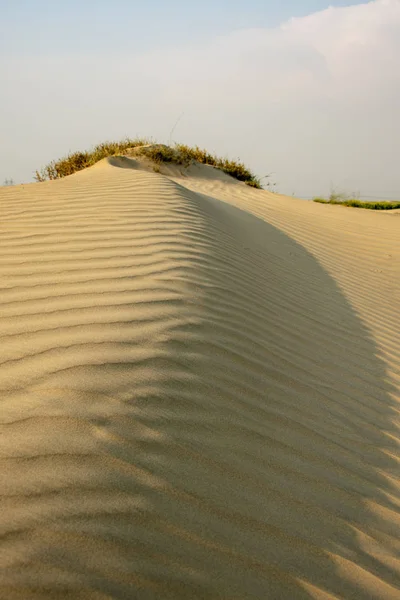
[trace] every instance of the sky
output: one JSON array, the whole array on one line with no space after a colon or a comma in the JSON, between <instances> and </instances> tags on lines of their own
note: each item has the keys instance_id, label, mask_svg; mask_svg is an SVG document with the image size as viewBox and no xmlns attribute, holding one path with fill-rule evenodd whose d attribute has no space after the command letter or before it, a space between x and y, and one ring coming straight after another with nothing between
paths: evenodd
<instances>
[{"instance_id":1,"label":"sky","mask_svg":"<svg viewBox=\"0 0 400 600\"><path fill-rule=\"evenodd\" d=\"M71 151L84 150L104 140L143 136L165 143L173 141L202 146L217 154L241 159L278 192L303 197L328 194L334 190L367 198L400 199L400 0L373 0L369 2L310 0L204 0L200 3L183 0L116 0L71 0L67 3L41 0L0 0L0 183L11 178L18 184L32 181L35 170Z\"/></svg>"}]
</instances>

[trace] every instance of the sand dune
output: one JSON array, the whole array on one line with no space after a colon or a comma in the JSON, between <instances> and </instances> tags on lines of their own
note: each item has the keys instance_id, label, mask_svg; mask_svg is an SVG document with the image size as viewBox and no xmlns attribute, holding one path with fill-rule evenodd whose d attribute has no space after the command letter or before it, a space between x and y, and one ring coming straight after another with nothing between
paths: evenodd
<instances>
[{"instance_id":1,"label":"sand dune","mask_svg":"<svg viewBox=\"0 0 400 600\"><path fill-rule=\"evenodd\" d=\"M8 600L141 598L280 599L399 599L400 591L399 401L400 397L400 215L313 204L249 188L210 167L196 165L184 172L171 166L158 175L132 158L113 158L63 180L1 189L0 293L0 475L0 597Z\"/></svg>"}]
</instances>

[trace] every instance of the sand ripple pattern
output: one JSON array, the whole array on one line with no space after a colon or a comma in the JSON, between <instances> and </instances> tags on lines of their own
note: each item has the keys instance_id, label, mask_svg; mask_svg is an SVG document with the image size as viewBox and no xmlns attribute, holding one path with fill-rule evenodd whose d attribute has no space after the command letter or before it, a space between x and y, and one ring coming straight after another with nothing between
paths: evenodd
<instances>
[{"instance_id":1,"label":"sand ripple pattern","mask_svg":"<svg viewBox=\"0 0 400 600\"><path fill-rule=\"evenodd\" d=\"M399 263L383 268L384 253L398 252L392 219L378 215L384 236L377 240L368 216L358 239L355 232L333 227L318 205L297 204L296 214L289 199L280 201L242 186L205 182L185 187L164 176L125 168L107 161L64 180L1 190L0 275L0 597L10 600L69 599L79 600L184 598L215 599L399 599L400 593L399 380ZM368 252L357 272L347 250L352 243L355 253ZM378 279L367 280L370 266Z\"/></svg>"}]
</instances>

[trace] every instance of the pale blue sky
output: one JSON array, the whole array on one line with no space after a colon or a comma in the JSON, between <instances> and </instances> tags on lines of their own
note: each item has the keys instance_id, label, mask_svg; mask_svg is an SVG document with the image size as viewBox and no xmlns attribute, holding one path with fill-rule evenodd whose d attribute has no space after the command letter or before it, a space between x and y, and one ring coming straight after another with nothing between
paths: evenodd
<instances>
[{"instance_id":1,"label":"pale blue sky","mask_svg":"<svg viewBox=\"0 0 400 600\"><path fill-rule=\"evenodd\" d=\"M272 28L293 17L300 17L332 6L339 7L362 4L362 0L355 1L337 0L204 0L200 2L192 0L105 0L71 0L67 2L50 0L0 0L1 15L0 28L0 48L6 55L26 53L30 54L111 51L147 49L160 46L183 43L240 29L259 27Z\"/></svg>"},{"instance_id":2,"label":"pale blue sky","mask_svg":"<svg viewBox=\"0 0 400 600\"><path fill-rule=\"evenodd\" d=\"M330 185L367 195L400 196L397 162L392 158L399 150L400 119L398 115L399 79L400 0L348 1L201 0L91 1L0 0L0 76L3 84L0 99L0 183L11 176L16 182L29 182L35 169L69 151L84 149L104 139L141 135L168 142L169 132L180 113L185 113L174 133L175 140L204 146L221 154L243 158L260 176L272 171L281 192L304 196L329 192Z\"/></svg>"}]
</instances>

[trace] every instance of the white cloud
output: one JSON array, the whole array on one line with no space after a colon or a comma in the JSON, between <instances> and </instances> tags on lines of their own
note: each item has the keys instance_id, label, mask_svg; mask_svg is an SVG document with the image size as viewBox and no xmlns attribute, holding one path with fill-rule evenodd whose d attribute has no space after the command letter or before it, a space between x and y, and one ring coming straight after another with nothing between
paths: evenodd
<instances>
[{"instance_id":1,"label":"white cloud","mask_svg":"<svg viewBox=\"0 0 400 600\"><path fill-rule=\"evenodd\" d=\"M23 101L18 101L18 90L27 83L32 89L31 103L46 143L53 149L64 139L62 151L115 134L147 134L165 138L181 111L185 111L174 137L235 156L239 155L261 174L274 170L281 191L303 195L328 192L331 182L350 191L357 189L367 195L400 195L400 180L397 163L400 145L400 0L376 0L366 4L325 10L306 17L292 19L278 28L237 31L209 42L186 47L158 49L151 53L133 56L115 56L107 50L101 55L83 58L53 58L44 62L24 61L15 67L8 96L8 109L15 116L19 104L21 125L27 126L32 112L22 115ZM40 142L28 136L29 146ZM15 176L10 168L3 176ZM44 148L38 154L44 157Z\"/></svg>"}]
</instances>

